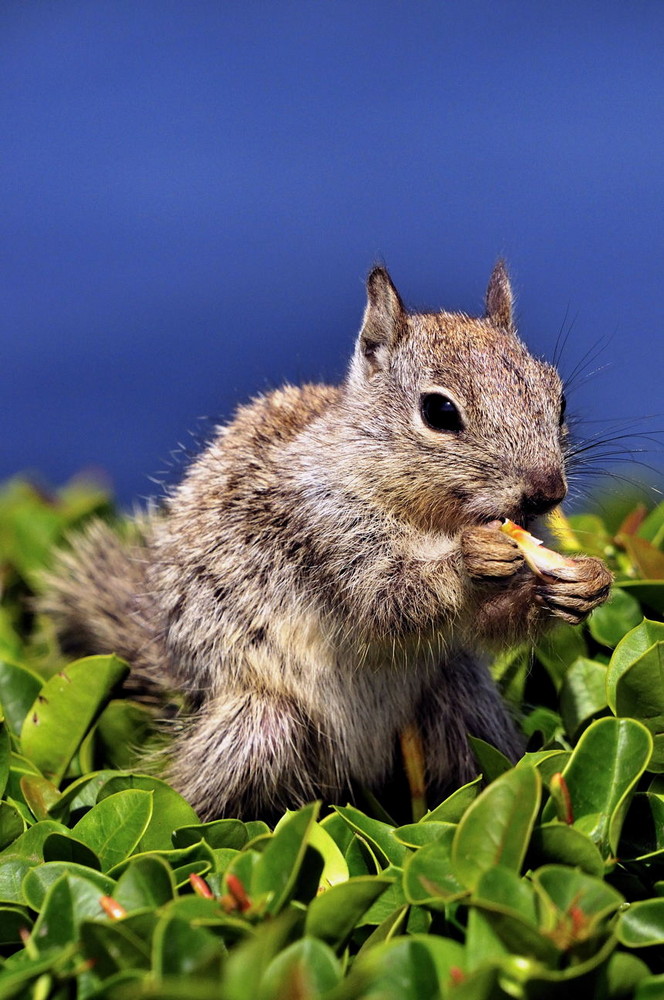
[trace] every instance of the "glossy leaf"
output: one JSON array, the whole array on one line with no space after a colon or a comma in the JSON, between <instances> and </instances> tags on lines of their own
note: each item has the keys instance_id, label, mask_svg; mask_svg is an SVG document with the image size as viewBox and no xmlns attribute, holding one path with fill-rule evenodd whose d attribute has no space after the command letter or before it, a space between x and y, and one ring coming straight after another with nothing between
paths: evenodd
<instances>
[{"instance_id":1,"label":"glossy leaf","mask_svg":"<svg viewBox=\"0 0 664 1000\"><path fill-rule=\"evenodd\" d=\"M340 964L333 951L323 942L312 937L304 937L286 948L271 961L264 973L260 985L259 1000L283 1000L287 997L317 997L334 988L341 979L342 971Z\"/></svg>"},{"instance_id":2,"label":"glossy leaf","mask_svg":"<svg viewBox=\"0 0 664 1000\"><path fill-rule=\"evenodd\" d=\"M664 946L664 898L638 901L634 902L625 911L620 914L616 928L616 933L619 940L625 946L635 948L657 946Z\"/></svg>"},{"instance_id":3,"label":"glossy leaf","mask_svg":"<svg viewBox=\"0 0 664 1000\"><path fill-rule=\"evenodd\" d=\"M23 940L25 934L31 930L33 924L33 920L28 914L25 908L14 906L0 906L0 945L17 944ZM2 987L0 973L0 991Z\"/></svg>"},{"instance_id":4,"label":"glossy leaf","mask_svg":"<svg viewBox=\"0 0 664 1000\"><path fill-rule=\"evenodd\" d=\"M156 908L170 901L175 895L175 882L171 868L163 859L153 855L146 855L133 859L119 878L112 895L128 912L146 907Z\"/></svg>"},{"instance_id":5,"label":"glossy leaf","mask_svg":"<svg viewBox=\"0 0 664 1000\"><path fill-rule=\"evenodd\" d=\"M20 735L24 720L36 699L43 684L42 679L24 666L0 658L0 698L6 722L14 734Z\"/></svg>"},{"instance_id":6,"label":"glossy leaf","mask_svg":"<svg viewBox=\"0 0 664 1000\"><path fill-rule=\"evenodd\" d=\"M77 940L80 921L90 917L97 917L102 914L99 887L89 879L70 874L64 874L51 885L43 902L40 914L32 932L31 939L39 953L43 953L53 948L62 948Z\"/></svg>"},{"instance_id":7,"label":"glossy leaf","mask_svg":"<svg viewBox=\"0 0 664 1000\"><path fill-rule=\"evenodd\" d=\"M477 764L477 771L481 773L486 783L491 782L511 769L512 763L504 754L492 745L481 739L469 736L469 743Z\"/></svg>"},{"instance_id":8,"label":"glossy leaf","mask_svg":"<svg viewBox=\"0 0 664 1000\"><path fill-rule=\"evenodd\" d=\"M560 693L561 712L569 737L575 737L584 724L608 708L606 689L607 667L599 662L580 657L571 665L564 678Z\"/></svg>"},{"instance_id":9,"label":"glossy leaf","mask_svg":"<svg viewBox=\"0 0 664 1000\"><path fill-rule=\"evenodd\" d=\"M100 790L98 797L99 804L106 798L124 790L135 789L143 790L152 793L153 809L149 822L135 850L143 852L169 850L172 846L172 833L177 828L190 825L199 821L196 813L186 800L165 782L155 777L137 774L126 774L110 778Z\"/></svg>"},{"instance_id":10,"label":"glossy leaf","mask_svg":"<svg viewBox=\"0 0 664 1000\"><path fill-rule=\"evenodd\" d=\"M310 829L309 838L309 844L323 857L323 867L320 877L319 889L323 890L349 879L349 869L343 854L332 837L320 823L314 823Z\"/></svg>"},{"instance_id":11,"label":"glossy leaf","mask_svg":"<svg viewBox=\"0 0 664 1000\"><path fill-rule=\"evenodd\" d=\"M646 619L638 626L630 631L617 645L611 657L607 673L607 695L610 708L616 715L616 689L618 679L652 647L660 641L664 641L664 623L651 621Z\"/></svg>"},{"instance_id":12,"label":"glossy leaf","mask_svg":"<svg viewBox=\"0 0 664 1000\"><path fill-rule=\"evenodd\" d=\"M403 874L403 886L406 900L411 903L444 910L448 903L461 898L469 893L466 885L461 882L452 861L452 836L447 836L434 843L420 849L407 860Z\"/></svg>"},{"instance_id":13,"label":"glossy leaf","mask_svg":"<svg viewBox=\"0 0 664 1000\"><path fill-rule=\"evenodd\" d=\"M394 834L396 839L407 847L418 848L434 842L454 832L457 824L432 821L428 822L420 821L420 822L406 825L395 829Z\"/></svg>"},{"instance_id":14,"label":"glossy leaf","mask_svg":"<svg viewBox=\"0 0 664 1000\"><path fill-rule=\"evenodd\" d=\"M49 780L59 784L74 754L114 688L127 674L129 669L126 663L113 656L92 656L71 663L47 682L40 691L24 722L21 733L22 750L40 769Z\"/></svg>"},{"instance_id":15,"label":"glossy leaf","mask_svg":"<svg viewBox=\"0 0 664 1000\"><path fill-rule=\"evenodd\" d=\"M652 751L652 738L646 727L631 719L616 719L608 717L592 723L584 732L563 773L571 799L574 825L593 840L605 858L615 855L625 814L637 782L647 765ZM546 822L555 818L554 805L550 800L544 808L543 817Z\"/></svg>"},{"instance_id":16,"label":"glossy leaf","mask_svg":"<svg viewBox=\"0 0 664 1000\"><path fill-rule=\"evenodd\" d=\"M459 824L452 845L452 861L455 873L461 882L471 889L475 887L483 871L497 864L519 871L524 858L541 798L541 778L534 768L514 768L494 781L469 808Z\"/></svg>"},{"instance_id":17,"label":"glossy leaf","mask_svg":"<svg viewBox=\"0 0 664 1000\"><path fill-rule=\"evenodd\" d=\"M266 896L268 911L275 914L280 911L289 898L294 888L304 858L310 831L319 811L319 804L315 803L286 816L256 863L252 873L250 893L252 897Z\"/></svg>"},{"instance_id":18,"label":"glossy leaf","mask_svg":"<svg viewBox=\"0 0 664 1000\"><path fill-rule=\"evenodd\" d=\"M394 827L380 821L372 819L353 806L336 806L336 811L344 820L352 830L361 835L370 845L380 864L384 867L390 863L398 865L403 864L408 854L407 848L397 840L394 834Z\"/></svg>"},{"instance_id":19,"label":"glossy leaf","mask_svg":"<svg viewBox=\"0 0 664 1000\"><path fill-rule=\"evenodd\" d=\"M55 785L40 775L27 774L22 776L19 783L21 791L26 803L38 820L50 819L51 811L57 805L60 795Z\"/></svg>"},{"instance_id":20,"label":"glossy leaf","mask_svg":"<svg viewBox=\"0 0 664 1000\"><path fill-rule=\"evenodd\" d=\"M81 923L80 932L81 943L84 956L94 963L95 972L101 977L106 978L118 972L129 969L149 969L151 958L149 945L145 943L120 922L105 924L86 920Z\"/></svg>"},{"instance_id":21,"label":"glossy leaf","mask_svg":"<svg viewBox=\"0 0 664 1000\"><path fill-rule=\"evenodd\" d=\"M9 734L6 723L0 718L0 799L4 794L9 776L11 759L11 746Z\"/></svg>"},{"instance_id":22,"label":"glossy leaf","mask_svg":"<svg viewBox=\"0 0 664 1000\"><path fill-rule=\"evenodd\" d=\"M188 976L193 977L219 975L220 961L225 949L219 938L203 927L199 927L168 913L159 922L155 930L152 945L152 965L153 973L157 981L173 976Z\"/></svg>"},{"instance_id":23,"label":"glossy leaf","mask_svg":"<svg viewBox=\"0 0 664 1000\"><path fill-rule=\"evenodd\" d=\"M198 843L204 839L212 849L227 848L238 850L245 846L249 839L245 824L236 819L223 819L204 823L198 823L174 829L172 833L172 845L176 848L186 847Z\"/></svg>"},{"instance_id":24,"label":"glossy leaf","mask_svg":"<svg viewBox=\"0 0 664 1000\"><path fill-rule=\"evenodd\" d=\"M51 861L31 867L26 873L22 885L24 897L29 906L36 911L40 911L42 907L47 894L52 885L64 875L78 876L96 887L98 897L102 895L111 895L116 887L113 880L99 872L73 862L57 861Z\"/></svg>"},{"instance_id":25,"label":"glossy leaf","mask_svg":"<svg viewBox=\"0 0 664 1000\"><path fill-rule=\"evenodd\" d=\"M98 803L75 825L72 832L75 837L92 849L100 860L102 871L107 871L124 860L135 851L152 817L153 804L152 793L138 789L129 789L112 795Z\"/></svg>"},{"instance_id":26,"label":"glossy leaf","mask_svg":"<svg viewBox=\"0 0 664 1000\"><path fill-rule=\"evenodd\" d=\"M628 632L642 621L643 615L638 601L626 591L617 586L612 591L609 601L594 610L588 620L588 627L591 634L596 641L613 649L623 637Z\"/></svg>"},{"instance_id":27,"label":"glossy leaf","mask_svg":"<svg viewBox=\"0 0 664 1000\"><path fill-rule=\"evenodd\" d=\"M442 988L448 988L452 983L452 969L462 969L465 963L463 949L457 942L426 935L413 935L409 937L395 938L366 952L356 964L355 973L369 986L368 995L378 997L382 1000L422 1000L426 998L439 996Z\"/></svg>"},{"instance_id":28,"label":"glossy leaf","mask_svg":"<svg viewBox=\"0 0 664 1000\"><path fill-rule=\"evenodd\" d=\"M595 843L588 837L575 828L559 822L552 822L536 826L533 831L527 856L527 864L532 868L552 863L559 863L577 867L589 874L602 877L605 871L605 862Z\"/></svg>"},{"instance_id":29,"label":"glossy leaf","mask_svg":"<svg viewBox=\"0 0 664 1000\"><path fill-rule=\"evenodd\" d=\"M433 822L458 823L468 807L479 795L482 785L482 778L479 776L470 782L457 789L437 806L425 815L421 821L422 823Z\"/></svg>"},{"instance_id":30,"label":"glossy leaf","mask_svg":"<svg viewBox=\"0 0 664 1000\"><path fill-rule=\"evenodd\" d=\"M58 861L73 862L98 871L100 870L100 862L95 853L86 845L72 837L70 833L64 834L54 832L47 837L43 846L44 861Z\"/></svg>"},{"instance_id":31,"label":"glossy leaf","mask_svg":"<svg viewBox=\"0 0 664 1000\"><path fill-rule=\"evenodd\" d=\"M334 886L317 896L309 905L305 925L305 932L336 948L343 947L359 920L379 896L392 884L392 880L379 876L367 876L354 878Z\"/></svg>"}]
</instances>

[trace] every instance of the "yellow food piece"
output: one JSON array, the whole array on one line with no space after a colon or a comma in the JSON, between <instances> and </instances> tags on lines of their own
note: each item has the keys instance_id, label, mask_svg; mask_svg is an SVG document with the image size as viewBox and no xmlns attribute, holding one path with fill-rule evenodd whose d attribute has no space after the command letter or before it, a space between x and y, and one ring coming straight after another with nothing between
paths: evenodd
<instances>
[{"instance_id":1,"label":"yellow food piece","mask_svg":"<svg viewBox=\"0 0 664 1000\"><path fill-rule=\"evenodd\" d=\"M516 543L521 551L528 566L539 576L555 575L555 570L570 565L572 561L559 553L545 547L542 541L509 519L505 519L499 529L509 535Z\"/></svg>"}]
</instances>

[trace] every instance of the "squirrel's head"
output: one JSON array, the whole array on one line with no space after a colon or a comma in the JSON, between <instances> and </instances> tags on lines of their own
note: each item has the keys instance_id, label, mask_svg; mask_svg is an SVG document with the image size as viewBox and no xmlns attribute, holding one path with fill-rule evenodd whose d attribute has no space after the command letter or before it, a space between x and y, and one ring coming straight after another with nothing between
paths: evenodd
<instances>
[{"instance_id":1,"label":"squirrel's head","mask_svg":"<svg viewBox=\"0 0 664 1000\"><path fill-rule=\"evenodd\" d=\"M567 489L564 471L565 403L560 377L552 366L533 357L516 335L513 320L513 296L505 266L500 260L491 275L486 294L486 314L480 319L457 313L408 313L385 268L374 268L367 280L368 301L343 395L349 424L371 462L377 496L386 506L424 526L449 528L506 517L526 525L561 502Z\"/></svg>"}]
</instances>

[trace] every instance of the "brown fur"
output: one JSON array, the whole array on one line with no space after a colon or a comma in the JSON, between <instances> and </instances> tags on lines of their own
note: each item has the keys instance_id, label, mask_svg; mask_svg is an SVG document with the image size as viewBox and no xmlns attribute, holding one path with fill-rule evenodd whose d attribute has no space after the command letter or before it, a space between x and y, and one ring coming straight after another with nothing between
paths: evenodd
<instances>
[{"instance_id":1,"label":"brown fur","mask_svg":"<svg viewBox=\"0 0 664 1000\"><path fill-rule=\"evenodd\" d=\"M185 691L192 708L173 744L167 775L205 818L296 805L318 794L333 801L359 783L378 790L393 768L395 736L414 721L423 733L431 795L474 774L466 733L486 738L514 758L521 744L485 665L485 651L534 635L557 618L577 623L609 594L610 574L599 560L579 557L565 580L542 583L526 567L512 540L497 530L497 517L528 523L563 499L566 429L560 425L562 383L552 367L532 357L513 331L511 288L501 263L488 283L486 316L477 320L460 314L408 314L387 273L378 267L368 277L368 305L348 375L342 386L285 387L244 406L193 464L168 500L164 513L146 518L140 542L124 546L104 529L95 526L60 563L45 603L72 649L114 650L129 659L141 678ZM455 401L464 424L460 431L426 427L420 411L421 394L436 390Z\"/></svg>"}]
</instances>

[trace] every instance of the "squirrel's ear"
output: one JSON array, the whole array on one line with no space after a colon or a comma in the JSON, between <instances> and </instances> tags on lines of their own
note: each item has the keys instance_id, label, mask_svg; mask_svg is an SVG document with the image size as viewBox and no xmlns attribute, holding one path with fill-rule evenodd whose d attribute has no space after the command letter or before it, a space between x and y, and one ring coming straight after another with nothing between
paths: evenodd
<instances>
[{"instance_id":1,"label":"squirrel's ear","mask_svg":"<svg viewBox=\"0 0 664 1000\"><path fill-rule=\"evenodd\" d=\"M372 374L383 366L391 348L396 344L405 328L406 311L399 295L386 269L382 267L376 267L370 273L367 279L367 303L356 349L356 360L363 364L365 371Z\"/></svg>"},{"instance_id":2,"label":"squirrel's ear","mask_svg":"<svg viewBox=\"0 0 664 1000\"><path fill-rule=\"evenodd\" d=\"M495 325L510 331L514 330L513 321L513 295L504 260L501 259L496 263L488 284L486 295L486 316Z\"/></svg>"}]
</instances>

